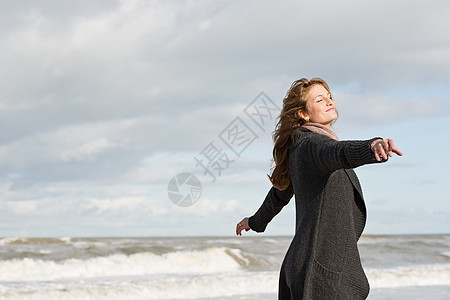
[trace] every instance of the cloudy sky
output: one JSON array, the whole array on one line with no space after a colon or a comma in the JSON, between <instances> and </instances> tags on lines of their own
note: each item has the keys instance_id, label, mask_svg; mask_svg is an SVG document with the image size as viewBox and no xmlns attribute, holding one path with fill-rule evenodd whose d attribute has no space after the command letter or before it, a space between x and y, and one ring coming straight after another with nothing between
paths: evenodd
<instances>
[{"instance_id":1,"label":"cloudy sky","mask_svg":"<svg viewBox=\"0 0 450 300\"><path fill-rule=\"evenodd\" d=\"M334 128L341 139L368 139L376 136L391 137L405 154L402 158L394 157L387 164L366 166L356 169L362 184L368 210L366 234L450 233L450 209L448 191L450 104L450 41L448 37L450 5L447 1L147 1L0 1L0 236L168 236L233 235L236 223L257 210L271 186L266 174L270 173L272 148L271 134L276 120L269 116L263 126L258 126L245 112L262 99L281 107L283 98L292 81L302 77L322 77L330 84L341 115ZM198 177L202 185L200 201L189 207L178 207L168 197L168 183L178 173L191 173ZM213 181L195 161L212 144L232 162ZM267 235L292 235L295 223L294 200L267 227ZM237 155L225 142L224 135L237 122L246 126L253 137Z\"/></svg>"}]
</instances>

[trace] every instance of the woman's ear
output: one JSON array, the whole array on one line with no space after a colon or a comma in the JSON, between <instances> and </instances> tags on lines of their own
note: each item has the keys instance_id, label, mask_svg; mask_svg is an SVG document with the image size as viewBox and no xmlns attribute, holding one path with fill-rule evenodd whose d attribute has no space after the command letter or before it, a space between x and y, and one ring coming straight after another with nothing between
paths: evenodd
<instances>
[{"instance_id":1,"label":"woman's ear","mask_svg":"<svg viewBox=\"0 0 450 300\"><path fill-rule=\"evenodd\" d=\"M301 110L299 110L298 113L299 117L304 120L307 121L309 121L309 117L307 113L305 113Z\"/></svg>"}]
</instances>

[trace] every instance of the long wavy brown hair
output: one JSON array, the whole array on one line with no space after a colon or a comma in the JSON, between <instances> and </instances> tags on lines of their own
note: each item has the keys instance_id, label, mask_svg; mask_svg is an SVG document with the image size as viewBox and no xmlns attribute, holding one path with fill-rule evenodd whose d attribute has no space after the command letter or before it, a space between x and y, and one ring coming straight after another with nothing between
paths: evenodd
<instances>
[{"instance_id":1,"label":"long wavy brown hair","mask_svg":"<svg viewBox=\"0 0 450 300\"><path fill-rule=\"evenodd\" d=\"M308 121L300 117L299 111L307 112L306 105L307 99L306 97L311 87L316 84L320 84L331 94L330 88L324 80L320 78L314 78L310 79L302 78L301 79L294 81L288 91L283 101L283 107L272 135L274 143L273 156L273 162L275 162L275 166L272 175L267 174L274 187L280 190L284 190L290 185L289 160L289 147L292 142L292 134L294 130L307 122Z\"/></svg>"}]
</instances>

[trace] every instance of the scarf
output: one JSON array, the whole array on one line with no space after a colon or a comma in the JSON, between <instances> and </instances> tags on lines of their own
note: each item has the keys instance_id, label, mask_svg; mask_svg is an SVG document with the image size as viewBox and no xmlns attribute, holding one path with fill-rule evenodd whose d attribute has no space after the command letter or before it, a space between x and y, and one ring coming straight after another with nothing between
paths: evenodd
<instances>
[{"instance_id":1,"label":"scarf","mask_svg":"<svg viewBox=\"0 0 450 300\"><path fill-rule=\"evenodd\" d=\"M332 130L322 124L309 122L305 124L300 127L305 128L313 132L320 134L325 135L335 140L339 141L339 139L338 137Z\"/></svg>"}]
</instances>

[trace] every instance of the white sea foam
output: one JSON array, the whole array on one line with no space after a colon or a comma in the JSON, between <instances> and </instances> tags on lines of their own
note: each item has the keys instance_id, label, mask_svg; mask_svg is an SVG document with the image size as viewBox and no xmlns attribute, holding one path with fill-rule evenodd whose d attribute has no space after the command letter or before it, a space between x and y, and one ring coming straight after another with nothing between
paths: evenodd
<instances>
[{"instance_id":1,"label":"white sea foam","mask_svg":"<svg viewBox=\"0 0 450 300\"><path fill-rule=\"evenodd\" d=\"M62 237L60 238L59 239L59 240L68 244L71 243L72 239L71 237Z\"/></svg>"},{"instance_id":2,"label":"white sea foam","mask_svg":"<svg viewBox=\"0 0 450 300\"><path fill-rule=\"evenodd\" d=\"M3 285L0 289L0 299L29 299L33 300L50 299L94 299L98 300L109 299L201 299L209 298L226 299L240 299L244 296L261 295L272 295L275 299L278 287L278 271L247 272L241 269L237 269L227 272L186 274L165 274L138 276L99 277L88 279L65 280L61 279L50 282L39 281L29 282L19 288L15 285ZM403 267L380 269L366 269L372 289L387 288L393 289L422 286L443 286L448 285L449 265L428 265L426 266Z\"/></svg>"},{"instance_id":3,"label":"white sea foam","mask_svg":"<svg viewBox=\"0 0 450 300\"><path fill-rule=\"evenodd\" d=\"M75 282L70 282L61 280L49 283L31 282L21 288L4 286L0 286L0 299L29 299L33 300L50 299L94 299L98 300L109 299L196 299L220 297L228 297L266 293L277 293L278 272L258 272L250 274L240 271L198 276L158 276L158 278L129 278L111 279L79 280Z\"/></svg>"},{"instance_id":4,"label":"white sea foam","mask_svg":"<svg viewBox=\"0 0 450 300\"><path fill-rule=\"evenodd\" d=\"M212 247L201 250L193 251L177 251L159 255L152 253L140 253L129 255L121 254L85 259L69 259L61 261L34 259L29 258L0 261L0 281L31 281L54 280L68 278L89 278L131 276L174 274L190 276L196 276L196 274L207 274L242 271L249 272L247 268L251 263L251 257L242 253L240 249L221 247ZM366 273L372 287L380 287L416 286L433 285L447 285L450 281L450 264L431 264L427 265L417 265L383 268L366 268Z\"/></svg>"},{"instance_id":5,"label":"white sea foam","mask_svg":"<svg viewBox=\"0 0 450 300\"><path fill-rule=\"evenodd\" d=\"M18 237L8 237L0 239L0 245L6 245L18 242L22 242L22 243L27 241L27 239L26 238Z\"/></svg>"},{"instance_id":6,"label":"white sea foam","mask_svg":"<svg viewBox=\"0 0 450 300\"><path fill-rule=\"evenodd\" d=\"M4 255L0 263L0 299L29 300L58 299L117 299L173 299L231 299L235 300L252 299L276 299L279 268L290 239L275 237L256 239L201 238L188 240L184 239L92 239L72 238L50 239L45 238L33 239L14 237L0 239ZM387 293L408 289L415 293L420 288L427 289L430 299L448 299L430 294L436 287L441 287L440 291L450 290L450 267L447 241L440 237L367 237L362 246L366 273L373 290L382 290ZM377 298L374 292L373 299L424 299L428 298L392 297ZM12 253L20 258L10 259Z\"/></svg>"},{"instance_id":7,"label":"white sea foam","mask_svg":"<svg viewBox=\"0 0 450 300\"><path fill-rule=\"evenodd\" d=\"M369 268L365 270L371 286L375 288L389 288L394 287L417 286L450 285L450 264L432 264L430 265L423 265L403 266L391 268Z\"/></svg>"},{"instance_id":8,"label":"white sea foam","mask_svg":"<svg viewBox=\"0 0 450 300\"><path fill-rule=\"evenodd\" d=\"M0 261L0 280L10 281L51 280L62 278L87 278L111 276L121 276L155 274L178 273L210 273L231 271L239 269L241 265L238 261L242 261L246 265L245 259L238 249L231 249L223 247L213 247L198 251L184 251L167 253L162 255L158 255L151 253L141 253L129 255L118 254L102 257L97 257L84 260L76 259L69 259L62 261L49 261L28 258Z\"/></svg>"},{"instance_id":9,"label":"white sea foam","mask_svg":"<svg viewBox=\"0 0 450 300\"><path fill-rule=\"evenodd\" d=\"M229 239L211 239L206 241L206 244L219 244L223 243L228 244L241 245L245 243L245 240Z\"/></svg>"},{"instance_id":10,"label":"white sea foam","mask_svg":"<svg viewBox=\"0 0 450 300\"><path fill-rule=\"evenodd\" d=\"M93 241L71 241L66 243L70 243L73 247L81 249L86 249L92 247L96 247L101 248L99 247L104 247L108 246L108 244L103 242Z\"/></svg>"}]
</instances>

